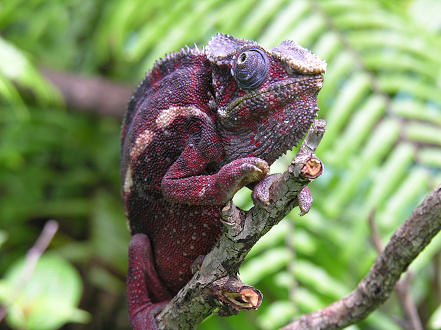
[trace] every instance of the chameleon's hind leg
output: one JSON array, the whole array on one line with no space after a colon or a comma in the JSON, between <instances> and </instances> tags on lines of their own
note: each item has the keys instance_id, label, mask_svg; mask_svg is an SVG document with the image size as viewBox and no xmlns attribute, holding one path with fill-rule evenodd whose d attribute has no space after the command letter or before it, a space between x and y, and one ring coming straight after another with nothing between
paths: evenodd
<instances>
[{"instance_id":1,"label":"chameleon's hind leg","mask_svg":"<svg viewBox=\"0 0 441 330\"><path fill-rule=\"evenodd\" d=\"M129 312L130 323L133 329L138 330L152 330L157 328L154 317L161 309L172 297L168 290L161 282L156 272L151 244L147 235L143 234L136 234L131 239L129 246L129 262L127 280L127 292Z\"/></svg>"}]
</instances>

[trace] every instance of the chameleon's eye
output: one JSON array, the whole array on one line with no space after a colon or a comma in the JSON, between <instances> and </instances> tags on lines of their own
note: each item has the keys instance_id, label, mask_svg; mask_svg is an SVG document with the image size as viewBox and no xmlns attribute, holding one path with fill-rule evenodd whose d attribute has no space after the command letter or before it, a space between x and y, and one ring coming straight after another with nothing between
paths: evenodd
<instances>
[{"instance_id":1,"label":"chameleon's eye","mask_svg":"<svg viewBox=\"0 0 441 330\"><path fill-rule=\"evenodd\" d=\"M238 56L235 64L233 68L233 74L240 88L245 89L254 89L260 86L265 80L268 74L269 65L268 64L268 60L266 54L262 50L258 49L249 49L244 51Z\"/></svg>"}]
</instances>

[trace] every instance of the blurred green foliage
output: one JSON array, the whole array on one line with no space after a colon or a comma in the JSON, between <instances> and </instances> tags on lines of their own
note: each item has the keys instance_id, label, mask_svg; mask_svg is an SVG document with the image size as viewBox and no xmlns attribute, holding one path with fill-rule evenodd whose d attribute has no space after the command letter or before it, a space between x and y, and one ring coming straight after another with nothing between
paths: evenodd
<instances>
[{"instance_id":1,"label":"blurred green foliage","mask_svg":"<svg viewBox=\"0 0 441 330\"><path fill-rule=\"evenodd\" d=\"M65 328L123 329L127 327L124 285L129 237L120 201L119 184L119 120L80 113L66 109L58 92L39 73L40 67L104 76L115 81L136 84L156 59L187 44L203 46L215 32L230 33L238 37L257 40L269 48L286 39L292 39L317 53L329 63L325 84L319 96L320 116L328 121L327 131L318 153L325 165L325 173L310 186L315 200L311 213L301 218L296 209L256 245L241 270L241 278L264 292L264 303L258 312L243 312L232 318L209 317L200 329L274 329L285 324L292 318L325 306L350 292L369 269L377 254L370 241L368 218L373 213L384 245L393 232L432 189L441 182L441 20L438 0L352 0L275 0L199 1L93 0L3 0L0 4L0 276L7 279L36 239L45 221L51 218L60 222L60 229L51 246L50 253L62 263L70 262L79 271L84 287L79 307L93 315L87 325L69 324ZM441 318L440 265L441 236L439 234L411 266L413 273L411 292L424 324L434 329L439 327ZM399 329L394 319L403 317L398 301L394 296L386 304L352 329ZM60 325L69 320L87 321L83 318L62 318L69 301L75 306L79 300L58 294L59 308L53 308L53 324ZM30 317L46 315L36 304L26 322L9 315L9 326L33 329ZM234 199L243 208L250 208L249 190L243 189ZM273 171L283 171L294 154L290 152L271 167ZM37 272L31 284L41 291L46 283ZM76 271L64 265L65 276L75 278ZM0 330L9 328L3 321Z\"/></svg>"},{"instance_id":2,"label":"blurred green foliage","mask_svg":"<svg viewBox=\"0 0 441 330\"><path fill-rule=\"evenodd\" d=\"M25 286L23 286L23 276L25 265L25 261L23 258L11 266L6 275L4 280L0 281L0 299L6 303L9 307L7 321L13 328L24 329L39 329L43 330L56 329L68 321L87 322L90 317L87 313L74 307L79 303L82 292L81 288L82 286L80 277L75 269L71 265L61 258L47 254L40 258L33 273L31 278L27 281Z\"/></svg>"}]
</instances>

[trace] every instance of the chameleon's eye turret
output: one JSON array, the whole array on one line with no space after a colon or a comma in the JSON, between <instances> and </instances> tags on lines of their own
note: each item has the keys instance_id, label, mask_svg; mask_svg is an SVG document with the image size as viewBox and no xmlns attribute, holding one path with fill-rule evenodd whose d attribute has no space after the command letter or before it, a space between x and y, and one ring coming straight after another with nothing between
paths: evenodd
<instances>
[{"instance_id":1,"label":"chameleon's eye turret","mask_svg":"<svg viewBox=\"0 0 441 330\"><path fill-rule=\"evenodd\" d=\"M267 56L262 50L255 48L243 51L237 58L234 66L232 71L233 75L237 82L240 88L245 89L254 89L259 87L265 80L267 78L269 67Z\"/></svg>"}]
</instances>

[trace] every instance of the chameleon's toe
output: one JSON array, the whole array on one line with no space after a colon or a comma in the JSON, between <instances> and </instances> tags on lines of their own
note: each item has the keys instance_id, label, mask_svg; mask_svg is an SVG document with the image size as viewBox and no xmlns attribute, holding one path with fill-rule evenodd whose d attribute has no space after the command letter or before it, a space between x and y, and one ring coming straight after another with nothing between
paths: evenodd
<instances>
[{"instance_id":1,"label":"chameleon's toe","mask_svg":"<svg viewBox=\"0 0 441 330\"><path fill-rule=\"evenodd\" d=\"M253 190L252 197L254 204L263 208L270 204L273 193L273 188L277 182L279 182L282 177L282 174L274 174L272 175L266 176L263 180L258 183Z\"/></svg>"}]
</instances>

